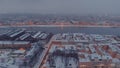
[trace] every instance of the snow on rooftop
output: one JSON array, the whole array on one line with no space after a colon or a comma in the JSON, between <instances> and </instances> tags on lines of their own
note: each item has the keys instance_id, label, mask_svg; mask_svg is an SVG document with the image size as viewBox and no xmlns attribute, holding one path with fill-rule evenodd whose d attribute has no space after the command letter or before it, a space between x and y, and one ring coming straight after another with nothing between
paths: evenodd
<instances>
[{"instance_id":1,"label":"snow on rooftop","mask_svg":"<svg viewBox=\"0 0 120 68\"><path fill-rule=\"evenodd\" d=\"M12 53L21 53L21 54L25 53L25 50L17 50Z\"/></svg>"},{"instance_id":2,"label":"snow on rooftop","mask_svg":"<svg viewBox=\"0 0 120 68\"><path fill-rule=\"evenodd\" d=\"M29 44L29 42L25 41L0 41L0 44Z\"/></svg>"}]
</instances>

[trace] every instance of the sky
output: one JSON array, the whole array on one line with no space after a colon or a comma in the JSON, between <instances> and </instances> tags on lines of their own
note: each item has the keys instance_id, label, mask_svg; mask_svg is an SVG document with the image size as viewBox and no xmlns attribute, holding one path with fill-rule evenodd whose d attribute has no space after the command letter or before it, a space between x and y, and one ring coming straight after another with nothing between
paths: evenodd
<instances>
[{"instance_id":1,"label":"sky","mask_svg":"<svg viewBox=\"0 0 120 68\"><path fill-rule=\"evenodd\" d=\"M119 14L120 12L120 0L0 0L0 13L47 13L60 14L64 13L65 14Z\"/></svg>"}]
</instances>

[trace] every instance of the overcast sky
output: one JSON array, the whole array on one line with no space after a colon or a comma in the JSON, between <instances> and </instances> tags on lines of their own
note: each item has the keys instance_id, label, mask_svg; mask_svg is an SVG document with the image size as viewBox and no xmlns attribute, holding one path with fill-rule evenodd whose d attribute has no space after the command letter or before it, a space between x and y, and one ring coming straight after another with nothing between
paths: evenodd
<instances>
[{"instance_id":1,"label":"overcast sky","mask_svg":"<svg viewBox=\"0 0 120 68\"><path fill-rule=\"evenodd\" d=\"M120 13L120 0L0 0L0 13L57 13L55 14L63 13L84 14L89 14L100 13L98 14L104 13L102 14Z\"/></svg>"}]
</instances>

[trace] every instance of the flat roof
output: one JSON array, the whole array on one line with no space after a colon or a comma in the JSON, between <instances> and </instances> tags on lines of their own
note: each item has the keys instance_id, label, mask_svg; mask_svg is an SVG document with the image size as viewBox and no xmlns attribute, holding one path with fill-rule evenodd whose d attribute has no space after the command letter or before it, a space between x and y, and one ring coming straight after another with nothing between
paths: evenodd
<instances>
[{"instance_id":1,"label":"flat roof","mask_svg":"<svg viewBox=\"0 0 120 68\"><path fill-rule=\"evenodd\" d=\"M25 41L0 41L0 44L29 44L31 42Z\"/></svg>"}]
</instances>

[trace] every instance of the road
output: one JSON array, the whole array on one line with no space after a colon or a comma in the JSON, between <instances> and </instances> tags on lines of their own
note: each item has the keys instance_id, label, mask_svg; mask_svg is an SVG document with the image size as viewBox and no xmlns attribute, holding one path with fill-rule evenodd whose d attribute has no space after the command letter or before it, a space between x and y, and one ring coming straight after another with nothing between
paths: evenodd
<instances>
[{"instance_id":1,"label":"road","mask_svg":"<svg viewBox=\"0 0 120 68\"><path fill-rule=\"evenodd\" d=\"M41 68L42 64L44 61L45 57L46 57L49 50L51 46L50 45L53 39L54 39L54 35L50 40L45 46L45 49L42 53L39 59L37 60L39 60L35 66L33 67L36 68Z\"/></svg>"}]
</instances>

